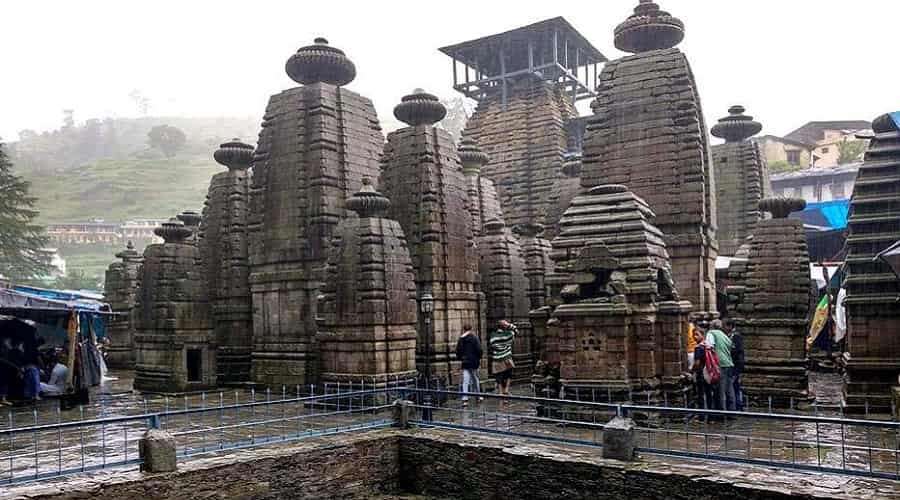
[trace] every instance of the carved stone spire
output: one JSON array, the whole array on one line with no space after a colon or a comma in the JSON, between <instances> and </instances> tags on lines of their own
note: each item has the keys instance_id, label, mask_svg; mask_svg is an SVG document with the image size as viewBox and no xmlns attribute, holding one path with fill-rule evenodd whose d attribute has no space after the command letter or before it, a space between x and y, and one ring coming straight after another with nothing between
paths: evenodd
<instances>
[{"instance_id":1,"label":"carved stone spire","mask_svg":"<svg viewBox=\"0 0 900 500\"><path fill-rule=\"evenodd\" d=\"M478 175L482 167L490 161L489 155L482 150L474 139L470 137L464 137L461 141L458 151L458 155L465 175Z\"/></svg>"},{"instance_id":2,"label":"carved stone spire","mask_svg":"<svg viewBox=\"0 0 900 500\"><path fill-rule=\"evenodd\" d=\"M369 177L362 178L362 185L359 191L348 198L346 203L347 208L357 213L361 217L381 217L390 208L391 204L390 200L377 191L372 185Z\"/></svg>"},{"instance_id":3,"label":"carved stone spire","mask_svg":"<svg viewBox=\"0 0 900 500\"><path fill-rule=\"evenodd\" d=\"M753 121L753 117L744 114L745 108L740 105L736 105L729 108L729 115L723 118L719 119L717 124L712 127L711 134L716 137L721 138L730 143L737 142L741 142L751 137L761 131L762 126L759 122Z\"/></svg>"},{"instance_id":4,"label":"carved stone spire","mask_svg":"<svg viewBox=\"0 0 900 500\"><path fill-rule=\"evenodd\" d=\"M394 116L399 120L411 126L426 125L431 126L443 119L446 115L446 109L444 105L440 103L437 97L422 90L417 88L410 94L403 97L402 102L394 108Z\"/></svg>"},{"instance_id":5,"label":"carved stone spire","mask_svg":"<svg viewBox=\"0 0 900 500\"><path fill-rule=\"evenodd\" d=\"M771 213L774 219L785 219L792 213L796 211L803 210L806 206L806 200L798 198L767 198L759 201L759 207L762 211Z\"/></svg>"},{"instance_id":6,"label":"carved stone spire","mask_svg":"<svg viewBox=\"0 0 900 500\"><path fill-rule=\"evenodd\" d=\"M242 142L239 139L235 138L230 141L222 144L214 153L214 158L217 162L231 170L245 170L249 167L253 157L254 148L251 146Z\"/></svg>"},{"instance_id":7,"label":"carved stone spire","mask_svg":"<svg viewBox=\"0 0 900 500\"><path fill-rule=\"evenodd\" d=\"M285 69L289 77L300 84L326 83L338 86L343 86L353 81L356 75L356 69L353 63L342 50L329 46L326 38L315 38L313 45L302 47L288 59Z\"/></svg>"},{"instance_id":8,"label":"carved stone spire","mask_svg":"<svg viewBox=\"0 0 900 500\"><path fill-rule=\"evenodd\" d=\"M660 10L659 6L651 0L640 0L639 4L634 10L634 14L615 28L614 44L617 49L631 53L638 53L661 49L674 48L684 39L684 25L682 21L665 11Z\"/></svg>"},{"instance_id":9,"label":"carved stone spire","mask_svg":"<svg viewBox=\"0 0 900 500\"><path fill-rule=\"evenodd\" d=\"M124 261L131 261L138 260L142 257L135 249L133 242L129 239L125 249L115 254L116 257Z\"/></svg>"}]
</instances>

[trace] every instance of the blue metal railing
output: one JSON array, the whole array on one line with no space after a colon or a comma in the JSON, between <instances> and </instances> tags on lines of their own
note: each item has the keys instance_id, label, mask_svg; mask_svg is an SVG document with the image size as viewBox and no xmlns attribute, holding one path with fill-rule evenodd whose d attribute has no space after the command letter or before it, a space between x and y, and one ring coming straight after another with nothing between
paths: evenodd
<instances>
[{"instance_id":1,"label":"blue metal railing","mask_svg":"<svg viewBox=\"0 0 900 500\"><path fill-rule=\"evenodd\" d=\"M407 397L415 399L421 415L412 422L419 426L461 430L571 444L602 447L602 428L614 416L629 416L636 422L637 452L768 466L780 468L833 473L900 480L900 422L758 412L736 412L611 403L519 396L504 396L493 394L469 394L471 406L463 406L459 392L417 389L407 393ZM479 397L485 399L485 403L477 403ZM440 399L442 404L428 403Z\"/></svg>"},{"instance_id":2,"label":"blue metal railing","mask_svg":"<svg viewBox=\"0 0 900 500\"><path fill-rule=\"evenodd\" d=\"M295 397L272 400L269 393L264 401L253 401L226 405L221 392L217 404L208 404L204 393L202 406L174 409L167 406L166 411L133 415L104 417L63 422L57 409L57 423L23 426L0 429L0 483L9 484L108 468L140 464L138 442L147 429L158 428L166 430L175 438L177 455L189 456L320 436L385 427L394 423L390 415L385 415L400 394L397 388L381 388L308 395Z\"/></svg>"}]
</instances>

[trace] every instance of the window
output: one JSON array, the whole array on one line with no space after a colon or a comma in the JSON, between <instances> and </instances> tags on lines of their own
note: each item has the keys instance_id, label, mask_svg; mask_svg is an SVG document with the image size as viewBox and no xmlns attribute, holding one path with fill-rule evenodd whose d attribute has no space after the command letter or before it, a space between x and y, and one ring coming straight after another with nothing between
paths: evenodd
<instances>
[{"instance_id":1,"label":"window","mask_svg":"<svg viewBox=\"0 0 900 500\"><path fill-rule=\"evenodd\" d=\"M823 147L821 150L822 154L828 154L830 150L829 147Z\"/></svg>"},{"instance_id":2,"label":"window","mask_svg":"<svg viewBox=\"0 0 900 500\"><path fill-rule=\"evenodd\" d=\"M187 382L202 382L202 349L187 349L186 353L187 373Z\"/></svg>"},{"instance_id":3,"label":"window","mask_svg":"<svg viewBox=\"0 0 900 500\"><path fill-rule=\"evenodd\" d=\"M792 165L800 165L800 150L790 150L786 151L787 159L788 163Z\"/></svg>"}]
</instances>

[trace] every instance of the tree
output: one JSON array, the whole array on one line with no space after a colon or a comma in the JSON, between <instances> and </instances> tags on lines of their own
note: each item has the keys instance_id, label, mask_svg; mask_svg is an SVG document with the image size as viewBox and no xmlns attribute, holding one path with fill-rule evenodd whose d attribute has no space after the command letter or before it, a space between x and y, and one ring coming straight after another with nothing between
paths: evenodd
<instances>
[{"instance_id":1,"label":"tree","mask_svg":"<svg viewBox=\"0 0 900 500\"><path fill-rule=\"evenodd\" d=\"M782 160L780 161L768 162L767 166L771 173L780 173L801 170L804 168L797 165L793 165L786 161Z\"/></svg>"},{"instance_id":2,"label":"tree","mask_svg":"<svg viewBox=\"0 0 900 500\"><path fill-rule=\"evenodd\" d=\"M0 141L0 275L16 280L36 278L47 275L49 268L46 252L42 250L47 243L43 228L33 222L39 213L33 208L36 198L29 195L30 183L12 173L12 164L5 152L3 143Z\"/></svg>"},{"instance_id":3,"label":"tree","mask_svg":"<svg viewBox=\"0 0 900 500\"><path fill-rule=\"evenodd\" d=\"M102 281L99 277L89 275L82 270L72 270L65 275L58 278L53 282L51 286L56 289L67 290L95 290L102 289Z\"/></svg>"},{"instance_id":4,"label":"tree","mask_svg":"<svg viewBox=\"0 0 900 500\"><path fill-rule=\"evenodd\" d=\"M457 144L460 140L465 126L474 109L472 102L460 97L449 99L445 99L441 101L447 110L446 116L438 125L448 132Z\"/></svg>"},{"instance_id":5,"label":"tree","mask_svg":"<svg viewBox=\"0 0 900 500\"><path fill-rule=\"evenodd\" d=\"M167 125L160 125L154 127L148 132L149 144L152 148L159 149L169 158L173 157L186 143L186 136L180 129Z\"/></svg>"},{"instance_id":6,"label":"tree","mask_svg":"<svg viewBox=\"0 0 900 500\"><path fill-rule=\"evenodd\" d=\"M836 144L838 145L839 155L838 164L841 165L854 162L860 159L867 147L866 141L860 140L845 140Z\"/></svg>"}]
</instances>

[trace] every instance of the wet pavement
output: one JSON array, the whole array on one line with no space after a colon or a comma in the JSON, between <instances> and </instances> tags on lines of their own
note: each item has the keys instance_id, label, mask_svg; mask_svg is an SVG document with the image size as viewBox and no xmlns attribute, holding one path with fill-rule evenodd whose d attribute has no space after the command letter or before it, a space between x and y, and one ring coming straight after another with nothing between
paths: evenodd
<instances>
[{"instance_id":1,"label":"wet pavement","mask_svg":"<svg viewBox=\"0 0 900 500\"><path fill-rule=\"evenodd\" d=\"M175 436L179 455L194 455L240 446L250 446L340 431L390 419L394 394L382 394L375 398L341 398L326 405L293 400L280 404L279 400L309 395L314 388L286 388L273 392L255 392L249 389L227 390L178 396L142 395L131 390L133 378L130 372L111 373L113 379L92 390L90 405L61 412L57 401L41 401L35 406L8 409L0 429L20 429L26 426L158 413L171 414L161 419L160 426ZM894 429L877 428L867 425L778 420L760 415L719 422L672 410L668 413L653 411L636 414L639 447L665 453L695 454L730 459L898 475L900 468L900 434ZM68 471L80 471L132 462L138 458L138 440L151 423L145 417L118 422L0 436L0 481L15 481ZM448 426L459 426L547 439L561 439L595 445L602 442L602 425L615 415L612 409L589 410L562 405L537 405L533 402L518 401L507 403L488 397L486 401L463 409L461 401L450 401L433 411L434 419ZM819 374L810 384L817 397L813 405L797 404L792 410L778 412L801 415L840 416L839 377ZM255 401L272 404L241 408L228 407ZM183 409L201 409L199 413L170 415ZM532 396L530 387L518 387L517 394ZM890 420L890 415L869 415L872 420ZM331 395L339 388L332 386L328 390ZM326 388L314 389L320 395Z\"/></svg>"}]
</instances>

